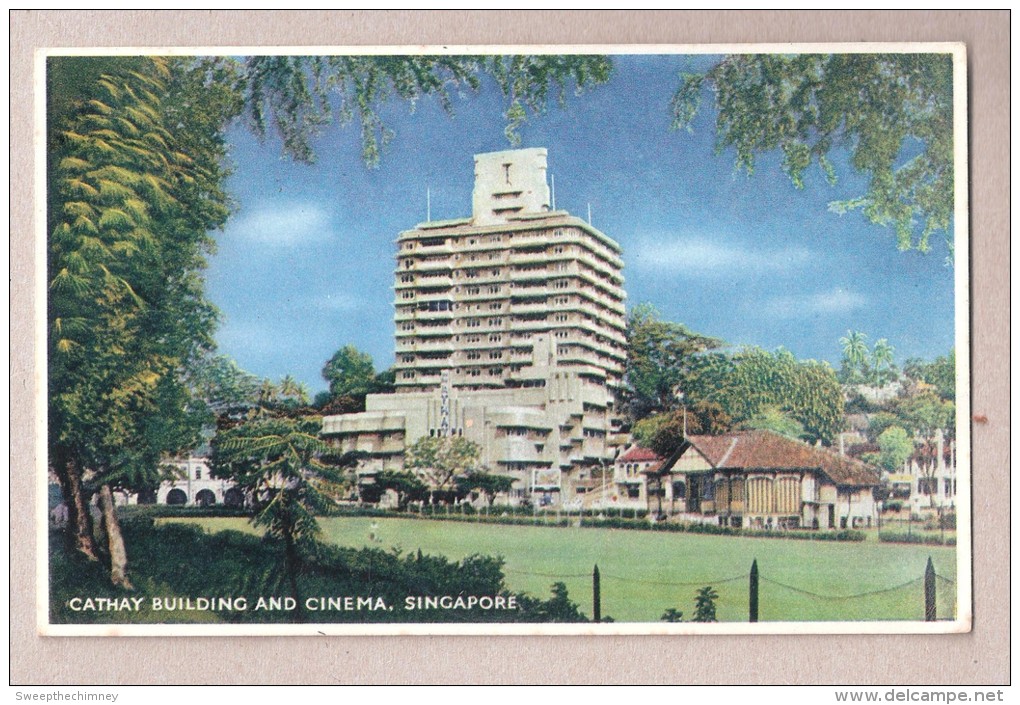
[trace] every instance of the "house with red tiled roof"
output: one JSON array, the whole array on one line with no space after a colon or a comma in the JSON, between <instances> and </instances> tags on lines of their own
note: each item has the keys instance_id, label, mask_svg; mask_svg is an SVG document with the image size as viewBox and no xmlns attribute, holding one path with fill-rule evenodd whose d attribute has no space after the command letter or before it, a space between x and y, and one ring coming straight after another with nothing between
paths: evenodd
<instances>
[{"instance_id":1,"label":"house with red tiled roof","mask_svg":"<svg viewBox=\"0 0 1020 705\"><path fill-rule=\"evenodd\" d=\"M657 468L648 473L649 511L684 521L710 522L725 526L759 529L798 528L840 529L871 527L877 518L874 490L880 483L878 472L863 462L768 431L756 430L712 436L688 436L678 450Z\"/></svg>"},{"instance_id":2,"label":"house with red tiled roof","mask_svg":"<svg viewBox=\"0 0 1020 705\"><path fill-rule=\"evenodd\" d=\"M647 473L661 465L664 459L651 450L635 445L630 445L615 458L610 501L606 506L614 506L623 509L646 509L648 505L646 489Z\"/></svg>"}]
</instances>

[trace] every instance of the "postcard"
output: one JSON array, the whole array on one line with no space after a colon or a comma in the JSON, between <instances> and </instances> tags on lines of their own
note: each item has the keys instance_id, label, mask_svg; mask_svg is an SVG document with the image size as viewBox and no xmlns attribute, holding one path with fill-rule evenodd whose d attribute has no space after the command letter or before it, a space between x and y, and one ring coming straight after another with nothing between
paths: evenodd
<instances>
[{"instance_id":1,"label":"postcard","mask_svg":"<svg viewBox=\"0 0 1020 705\"><path fill-rule=\"evenodd\" d=\"M56 636L198 635L956 633L971 630L970 340L966 52L960 43L654 46L44 50L37 53L39 175L38 278L45 299L45 431L38 435L39 632Z\"/></svg>"}]
</instances>

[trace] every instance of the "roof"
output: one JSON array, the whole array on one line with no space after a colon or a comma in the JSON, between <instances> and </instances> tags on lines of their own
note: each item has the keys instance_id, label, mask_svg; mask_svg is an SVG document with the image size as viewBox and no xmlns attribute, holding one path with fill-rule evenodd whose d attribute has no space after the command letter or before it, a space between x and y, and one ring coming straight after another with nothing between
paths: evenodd
<instances>
[{"instance_id":1,"label":"roof","mask_svg":"<svg viewBox=\"0 0 1020 705\"><path fill-rule=\"evenodd\" d=\"M660 461L663 459L653 451L649 449L634 445L617 458L617 462L653 462Z\"/></svg>"},{"instance_id":2,"label":"roof","mask_svg":"<svg viewBox=\"0 0 1020 705\"><path fill-rule=\"evenodd\" d=\"M877 471L864 463L846 456L765 430L757 430L712 436L688 436L688 444L670 460L669 466L691 445L705 457L713 468L742 470L773 469L819 470L826 475L837 485L879 485L879 477Z\"/></svg>"}]
</instances>

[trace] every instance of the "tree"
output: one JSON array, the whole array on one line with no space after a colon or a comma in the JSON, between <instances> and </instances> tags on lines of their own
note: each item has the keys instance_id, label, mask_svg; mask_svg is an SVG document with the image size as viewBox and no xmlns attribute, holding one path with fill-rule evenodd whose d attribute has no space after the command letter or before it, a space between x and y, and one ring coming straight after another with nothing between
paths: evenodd
<instances>
[{"instance_id":1,"label":"tree","mask_svg":"<svg viewBox=\"0 0 1020 705\"><path fill-rule=\"evenodd\" d=\"M372 491L367 491L367 486L362 487L362 498L369 494L375 495L376 491L380 495L387 490L392 490L397 493L398 503L398 509L404 509L409 501L423 499L428 489L427 485L412 472L398 472L387 470L375 475Z\"/></svg>"},{"instance_id":2,"label":"tree","mask_svg":"<svg viewBox=\"0 0 1020 705\"><path fill-rule=\"evenodd\" d=\"M280 382L277 388L280 401L294 406L307 405L310 399L307 389L304 384L297 381L293 376L288 374L281 378Z\"/></svg>"},{"instance_id":3,"label":"tree","mask_svg":"<svg viewBox=\"0 0 1020 705\"><path fill-rule=\"evenodd\" d=\"M904 374L909 378L932 386L941 398L955 402L956 387L955 348L945 356L941 356L930 362L926 362L915 358L907 361L904 366Z\"/></svg>"},{"instance_id":4,"label":"tree","mask_svg":"<svg viewBox=\"0 0 1020 705\"><path fill-rule=\"evenodd\" d=\"M806 436L804 426L787 412L783 411L778 405L768 405L761 408L750 418L740 424L742 428L753 430L768 430L795 440L803 440Z\"/></svg>"},{"instance_id":5,"label":"tree","mask_svg":"<svg viewBox=\"0 0 1020 705\"><path fill-rule=\"evenodd\" d=\"M718 114L716 121L716 152L734 148L737 168L753 173L756 156L779 149L783 156L782 167L797 187L802 187L807 168L816 162L830 183L836 182L836 169L829 157L834 149L847 148L852 168L869 178L866 194L830 204L830 209L840 214L858 208L873 223L894 228L899 249L928 251L930 235L938 231L947 233L952 221L954 199L953 60L949 53L790 55L774 54L730 54L703 75L685 74L671 104L674 129L690 129L706 88L712 89Z\"/></svg>"},{"instance_id":6,"label":"tree","mask_svg":"<svg viewBox=\"0 0 1020 705\"><path fill-rule=\"evenodd\" d=\"M230 480L250 499L254 526L264 528L267 535L283 543L285 572L290 583L292 595L300 606L298 578L301 568L301 551L312 547L320 531L316 515L333 507L332 489L346 479L338 468L322 461L330 455L330 446L320 439L321 419L310 417L296 419L281 417L264 416L218 433L213 442L212 476Z\"/></svg>"},{"instance_id":7,"label":"tree","mask_svg":"<svg viewBox=\"0 0 1020 705\"><path fill-rule=\"evenodd\" d=\"M415 471L428 483L433 500L436 492L448 492L452 489L455 477L468 474L477 469L480 456L480 448L476 443L459 436L444 437L434 436L426 436L419 439L405 450L405 468Z\"/></svg>"},{"instance_id":8,"label":"tree","mask_svg":"<svg viewBox=\"0 0 1020 705\"><path fill-rule=\"evenodd\" d=\"M493 79L507 101L505 135L512 146L519 143L519 131L529 112L540 114L546 110L551 90L562 103L569 87L576 93L608 81L612 69L608 57L581 55L516 55L434 56L251 56L243 62L241 81L245 87L247 122L257 134L264 135L271 123L282 138L285 152L299 161L313 162L312 140L326 124L336 121L342 126L356 119L360 127L363 157L369 167L378 164L382 148L394 135L384 124L378 108L397 98L413 107L422 98L433 96L446 111L453 113L455 96L462 91L478 91L483 74Z\"/></svg>"},{"instance_id":9,"label":"tree","mask_svg":"<svg viewBox=\"0 0 1020 705\"><path fill-rule=\"evenodd\" d=\"M907 431L898 426L891 426L879 434L877 441L880 451L867 459L891 473L902 471L903 466L913 453L914 445Z\"/></svg>"},{"instance_id":10,"label":"tree","mask_svg":"<svg viewBox=\"0 0 1020 705\"><path fill-rule=\"evenodd\" d=\"M464 495L475 490L482 492L486 497L488 504L492 505L497 494L510 492L515 481L514 477L489 473L482 471L474 470L456 479L458 493Z\"/></svg>"},{"instance_id":11,"label":"tree","mask_svg":"<svg viewBox=\"0 0 1020 705\"><path fill-rule=\"evenodd\" d=\"M684 613L674 608L669 608L664 611L659 620L662 621L672 623L682 623L684 620Z\"/></svg>"},{"instance_id":12,"label":"tree","mask_svg":"<svg viewBox=\"0 0 1020 705\"><path fill-rule=\"evenodd\" d=\"M692 332L681 324L661 320L659 314L651 304L644 303L637 306L629 313L627 324L628 355L625 378L629 416L636 421L652 413L677 409L681 402L678 395L683 393L697 355L722 346L720 340Z\"/></svg>"},{"instance_id":13,"label":"tree","mask_svg":"<svg viewBox=\"0 0 1020 705\"><path fill-rule=\"evenodd\" d=\"M848 331L846 336L840 338L843 354L840 375L841 381L848 384L864 383L869 378L869 370L868 365L869 353L866 341L867 335L859 331Z\"/></svg>"},{"instance_id":14,"label":"tree","mask_svg":"<svg viewBox=\"0 0 1020 705\"><path fill-rule=\"evenodd\" d=\"M897 373L895 362L895 350L889 343L887 339L883 338L876 340L873 348L871 357L872 383L878 386L881 386L896 379Z\"/></svg>"},{"instance_id":15,"label":"tree","mask_svg":"<svg viewBox=\"0 0 1020 705\"><path fill-rule=\"evenodd\" d=\"M48 303L49 457L69 508L71 543L88 558L98 558L88 511L89 494L99 493L112 582L128 588L126 554L112 502L112 490L131 490L159 483L161 458L196 443L205 412L194 400L185 373L210 344L215 311L203 296L200 271L211 242L207 233L223 225L229 212L223 187L225 146L223 127L241 108L227 76L207 62L193 59L53 57L49 60L47 78Z\"/></svg>"},{"instance_id":16,"label":"tree","mask_svg":"<svg viewBox=\"0 0 1020 705\"><path fill-rule=\"evenodd\" d=\"M335 397L346 396L363 397L371 392L376 374L371 356L358 350L352 345L346 345L338 350L323 367L322 376L329 384L330 393Z\"/></svg>"},{"instance_id":17,"label":"tree","mask_svg":"<svg viewBox=\"0 0 1020 705\"><path fill-rule=\"evenodd\" d=\"M827 363L810 360L797 360L790 351L780 349L772 353L755 347L747 347L702 367L695 378L691 396L716 403L738 424L751 419L769 407L775 407L802 425L807 440L830 442L842 427L844 402L842 389L833 370Z\"/></svg>"},{"instance_id":18,"label":"tree","mask_svg":"<svg viewBox=\"0 0 1020 705\"><path fill-rule=\"evenodd\" d=\"M940 460L938 456L939 441L955 438L955 403L941 399L934 391L926 390L918 394L897 400L894 410L906 431L913 435L916 451L915 455L921 472L929 486L936 481L936 473ZM931 503L934 508L935 496L931 493Z\"/></svg>"},{"instance_id":19,"label":"tree","mask_svg":"<svg viewBox=\"0 0 1020 705\"><path fill-rule=\"evenodd\" d=\"M249 408L258 405L261 379L245 371L230 356L207 354L195 361L188 372L188 380L194 396L204 401L213 414L219 414L235 408Z\"/></svg>"},{"instance_id":20,"label":"tree","mask_svg":"<svg viewBox=\"0 0 1020 705\"><path fill-rule=\"evenodd\" d=\"M687 435L719 435L732 429L732 418L716 403L704 401L697 401L689 408L685 407L680 410L649 416L635 423L632 430L635 441L640 445L653 451L660 457L667 458L680 448Z\"/></svg>"},{"instance_id":21,"label":"tree","mask_svg":"<svg viewBox=\"0 0 1020 705\"><path fill-rule=\"evenodd\" d=\"M869 416L868 421L867 437L877 442L878 437L886 430L891 427L899 425L901 423L898 417L893 413L886 411L879 411Z\"/></svg>"}]
</instances>

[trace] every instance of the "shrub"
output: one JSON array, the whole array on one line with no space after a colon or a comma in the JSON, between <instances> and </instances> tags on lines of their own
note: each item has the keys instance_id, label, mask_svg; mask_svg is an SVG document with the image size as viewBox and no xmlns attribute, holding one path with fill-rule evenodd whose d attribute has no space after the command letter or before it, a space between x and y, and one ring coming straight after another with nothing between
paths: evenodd
<instances>
[{"instance_id":1,"label":"shrub","mask_svg":"<svg viewBox=\"0 0 1020 705\"><path fill-rule=\"evenodd\" d=\"M941 545L956 546L956 541L955 537L944 538L937 534L894 532L879 532L879 541L884 542L917 544L932 545Z\"/></svg>"}]
</instances>

